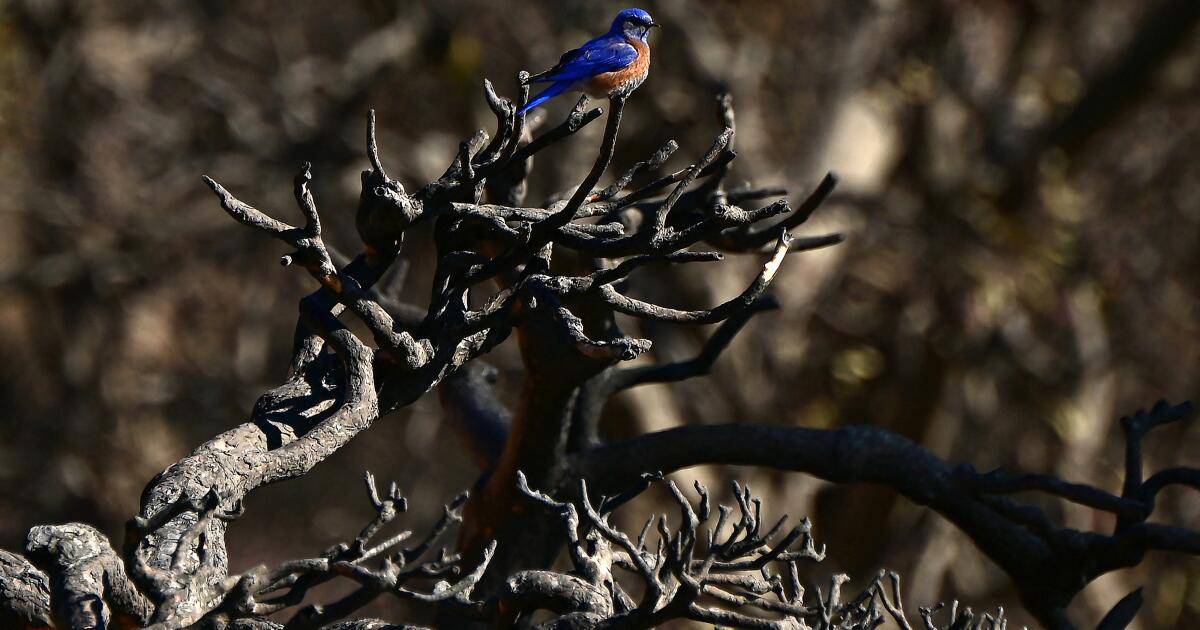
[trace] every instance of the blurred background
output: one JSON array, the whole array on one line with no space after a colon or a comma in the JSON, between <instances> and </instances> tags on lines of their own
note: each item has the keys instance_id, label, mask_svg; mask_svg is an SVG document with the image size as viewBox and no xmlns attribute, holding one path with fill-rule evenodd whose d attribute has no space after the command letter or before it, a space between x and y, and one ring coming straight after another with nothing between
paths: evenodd
<instances>
[{"instance_id":1,"label":"blurred background","mask_svg":"<svg viewBox=\"0 0 1200 630\"><path fill-rule=\"evenodd\" d=\"M627 391L609 405L605 431L619 436L681 424L739 421L817 426L868 423L895 429L953 462L1049 473L1119 489L1123 444L1116 418L1160 399L1200 396L1200 41L1195 0L889 0L778 2L661 0L642 3L659 22L651 76L628 105L614 170L643 158L672 137L683 147L667 168L679 168L707 148L718 131L713 96L732 92L737 112L737 159L730 184L786 185L795 203L830 169L843 177L837 193L805 230L846 232L844 245L791 257L774 285L783 309L757 317L719 360L712 378ZM503 3L482 0L294 2L8 0L0 13L0 547L18 550L29 525L82 519L118 536L150 477L209 437L247 418L255 397L284 378L298 298L312 288L306 275L277 266L280 245L231 222L199 179L211 174L243 199L284 219L296 220L290 181L302 159L314 162L315 192L330 242L348 253L357 247L353 222L367 109L378 109L384 163L410 190L442 172L462 139L495 123L481 96L484 76L512 96L518 69L541 70L606 26L622 4L581 0ZM307 478L258 491L228 537L233 569L304 556L351 537L371 515L359 479L363 469L400 482L412 502L407 524L421 527L476 476L431 395L374 428ZM875 487L837 488L800 475L738 469L694 469L679 475L718 485L735 476L766 497L770 514L809 515L831 554L814 576L846 570L861 587L881 565L903 572L909 609L955 597L978 609L1004 605L1015 625L1032 623L1016 603L1006 577L943 519ZM1103 577L1077 599L1072 612L1086 626L1139 584L1147 588L1140 628L1200 627L1200 560L1153 554L1139 568ZM739 292L762 260L748 255L718 266L648 271L634 282L640 295L680 307L715 303ZM530 204L575 184L590 166L602 124L539 155L531 180ZM1196 423L1162 430L1146 444L1149 466L1200 465ZM629 323L626 330L655 341L649 360L685 359L704 341L705 329ZM428 294L429 245L419 233L409 240L406 297L421 304ZM1107 514L1029 496L1068 527L1103 530L1114 524ZM1200 500L1172 490L1159 504L1157 520L1200 527ZM501 368L501 394L511 400L522 375L514 353L504 346L488 360ZM571 98L546 107L550 125L565 117Z\"/></svg>"}]
</instances>

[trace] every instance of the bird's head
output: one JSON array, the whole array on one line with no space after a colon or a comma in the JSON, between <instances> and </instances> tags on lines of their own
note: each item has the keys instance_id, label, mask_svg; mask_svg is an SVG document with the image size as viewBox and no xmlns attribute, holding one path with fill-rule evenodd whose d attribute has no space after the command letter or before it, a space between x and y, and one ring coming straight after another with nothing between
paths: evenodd
<instances>
[{"instance_id":1,"label":"bird's head","mask_svg":"<svg viewBox=\"0 0 1200 630\"><path fill-rule=\"evenodd\" d=\"M616 17L612 26L612 32L621 34L629 38L634 38L645 41L651 28L660 26L655 23L647 11L637 8L632 8L621 11Z\"/></svg>"}]
</instances>

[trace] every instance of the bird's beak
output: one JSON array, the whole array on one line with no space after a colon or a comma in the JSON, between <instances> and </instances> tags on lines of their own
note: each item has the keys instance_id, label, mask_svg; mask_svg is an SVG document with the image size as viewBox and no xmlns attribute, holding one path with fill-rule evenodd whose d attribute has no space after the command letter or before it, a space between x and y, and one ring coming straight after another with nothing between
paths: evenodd
<instances>
[{"instance_id":1,"label":"bird's beak","mask_svg":"<svg viewBox=\"0 0 1200 630\"><path fill-rule=\"evenodd\" d=\"M648 28L657 28L661 27L661 24L653 22L651 22L648 26Z\"/></svg>"}]
</instances>

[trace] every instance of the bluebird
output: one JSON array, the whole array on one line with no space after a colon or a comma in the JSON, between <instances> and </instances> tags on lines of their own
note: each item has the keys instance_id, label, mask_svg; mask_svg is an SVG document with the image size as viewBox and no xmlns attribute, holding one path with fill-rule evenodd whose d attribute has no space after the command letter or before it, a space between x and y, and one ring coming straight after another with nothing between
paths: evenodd
<instances>
[{"instance_id":1,"label":"bluebird","mask_svg":"<svg viewBox=\"0 0 1200 630\"><path fill-rule=\"evenodd\" d=\"M558 95L568 91L580 91L597 98L604 97L628 96L647 78L650 61L650 50L647 40L650 29L659 26L646 11L634 7L619 12L607 33L591 40L578 48L564 53L553 68L529 77L528 82L552 84L521 109L522 113L540 105Z\"/></svg>"}]
</instances>

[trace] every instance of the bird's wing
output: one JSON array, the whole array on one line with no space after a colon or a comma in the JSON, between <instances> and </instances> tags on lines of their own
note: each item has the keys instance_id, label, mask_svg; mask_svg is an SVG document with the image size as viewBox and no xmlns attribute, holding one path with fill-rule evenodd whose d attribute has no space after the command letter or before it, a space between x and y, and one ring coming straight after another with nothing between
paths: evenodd
<instances>
[{"instance_id":1,"label":"bird's wing","mask_svg":"<svg viewBox=\"0 0 1200 630\"><path fill-rule=\"evenodd\" d=\"M619 70L626 67L635 61L638 55L636 49L621 38L603 37L592 40L582 47L567 52L562 55L557 65L546 71L530 77L529 82L575 81L603 73Z\"/></svg>"}]
</instances>

